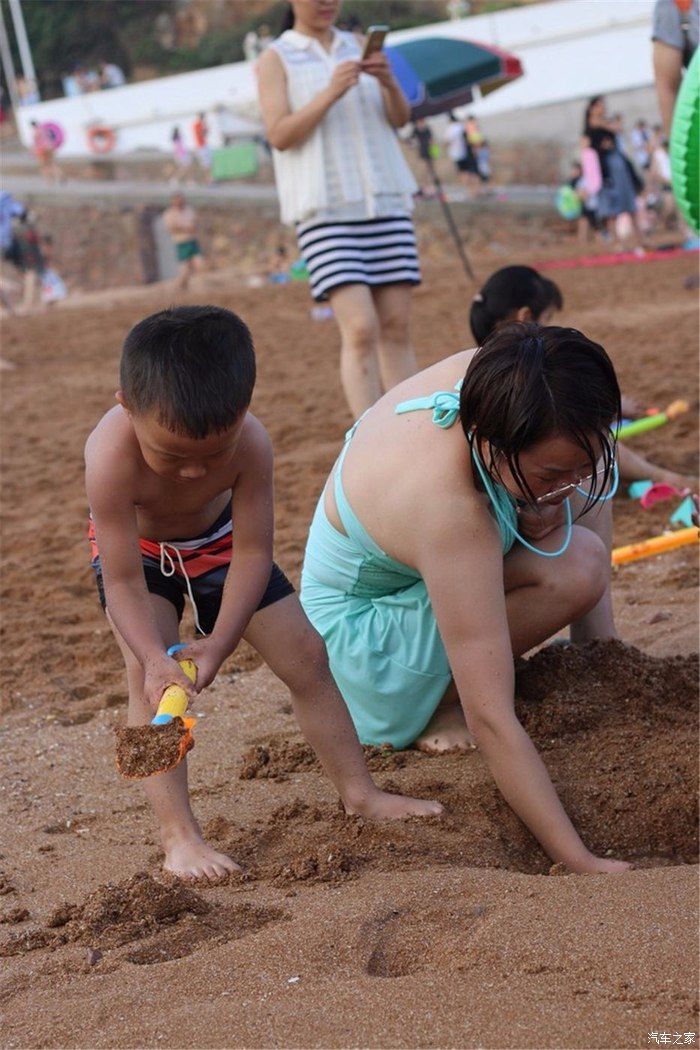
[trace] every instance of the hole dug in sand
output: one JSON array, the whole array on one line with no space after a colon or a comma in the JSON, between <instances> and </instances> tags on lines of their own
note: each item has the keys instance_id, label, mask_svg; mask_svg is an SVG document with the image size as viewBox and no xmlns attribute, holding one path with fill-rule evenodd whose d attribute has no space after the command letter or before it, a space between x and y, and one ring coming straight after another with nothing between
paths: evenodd
<instances>
[{"instance_id":1,"label":"hole dug in sand","mask_svg":"<svg viewBox=\"0 0 700 1050\"><path fill-rule=\"evenodd\" d=\"M568 812L589 848L645 865L691 862L697 860L697 776L695 712L698 670L698 656L655 658L619 642L594 642L586 645L546 649L518 665L516 712L540 752ZM439 756L371 749L370 758L376 769L391 771L391 781L378 775L380 786L441 801L446 808L443 817L381 825L346 816L335 804L309 804L304 798L304 773L316 771L312 752L304 743L276 741L252 749L244 756L243 779L295 776L295 797L258 820L254 828L219 827L219 843L257 878L279 883L305 881L340 882L366 869L383 870L439 864L497 868L546 874L551 863L499 793L479 752Z\"/></svg>"}]
</instances>

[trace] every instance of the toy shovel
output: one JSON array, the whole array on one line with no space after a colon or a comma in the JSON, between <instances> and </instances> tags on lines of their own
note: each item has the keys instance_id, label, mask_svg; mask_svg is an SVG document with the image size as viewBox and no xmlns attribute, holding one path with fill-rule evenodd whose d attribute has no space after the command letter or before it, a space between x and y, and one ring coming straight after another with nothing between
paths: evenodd
<instances>
[{"instance_id":1,"label":"toy shovel","mask_svg":"<svg viewBox=\"0 0 700 1050\"><path fill-rule=\"evenodd\" d=\"M186 692L176 684L165 688L155 717L149 726L116 726L117 744L116 759L117 769L126 778L139 779L167 771L174 768L194 746L192 731L197 719L184 717L188 701ZM184 672L193 683L196 679L196 665L190 660L178 661ZM166 650L170 657L186 646L179 644Z\"/></svg>"}]
</instances>

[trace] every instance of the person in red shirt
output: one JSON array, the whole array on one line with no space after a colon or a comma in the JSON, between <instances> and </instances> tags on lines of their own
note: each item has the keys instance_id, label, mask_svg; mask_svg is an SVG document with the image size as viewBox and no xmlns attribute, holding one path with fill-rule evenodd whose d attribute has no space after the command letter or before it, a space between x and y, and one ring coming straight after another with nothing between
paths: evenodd
<instances>
[{"instance_id":1,"label":"person in red shirt","mask_svg":"<svg viewBox=\"0 0 700 1050\"><path fill-rule=\"evenodd\" d=\"M199 113L192 126L193 137L194 141L196 154L199 164L203 171L207 182L211 182L211 150L207 143L209 132L209 128L204 113Z\"/></svg>"}]
</instances>

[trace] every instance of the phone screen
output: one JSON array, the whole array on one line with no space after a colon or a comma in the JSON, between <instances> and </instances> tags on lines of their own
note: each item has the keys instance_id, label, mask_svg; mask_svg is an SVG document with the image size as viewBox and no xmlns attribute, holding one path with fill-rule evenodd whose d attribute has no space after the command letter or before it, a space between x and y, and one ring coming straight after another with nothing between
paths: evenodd
<instances>
[{"instance_id":1,"label":"phone screen","mask_svg":"<svg viewBox=\"0 0 700 1050\"><path fill-rule=\"evenodd\" d=\"M362 60L382 50L385 38L389 30L389 26L370 26L368 30L368 35L365 44L362 56Z\"/></svg>"}]
</instances>

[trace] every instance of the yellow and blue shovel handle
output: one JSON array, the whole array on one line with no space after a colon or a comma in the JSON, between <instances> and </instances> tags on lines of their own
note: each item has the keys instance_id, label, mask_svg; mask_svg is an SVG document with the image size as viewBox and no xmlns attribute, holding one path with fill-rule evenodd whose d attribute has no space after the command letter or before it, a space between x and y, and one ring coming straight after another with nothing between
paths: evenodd
<instances>
[{"instance_id":1,"label":"yellow and blue shovel handle","mask_svg":"<svg viewBox=\"0 0 700 1050\"><path fill-rule=\"evenodd\" d=\"M178 685L171 685L166 688L162 696L156 715L152 721L151 725L164 725L170 722L175 717L184 717L188 702L188 697L184 690ZM179 663L187 677L194 683L196 679L196 666L192 660L180 660ZM179 643L168 648L167 655L172 657L179 651L187 647L184 643Z\"/></svg>"}]
</instances>

